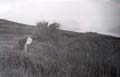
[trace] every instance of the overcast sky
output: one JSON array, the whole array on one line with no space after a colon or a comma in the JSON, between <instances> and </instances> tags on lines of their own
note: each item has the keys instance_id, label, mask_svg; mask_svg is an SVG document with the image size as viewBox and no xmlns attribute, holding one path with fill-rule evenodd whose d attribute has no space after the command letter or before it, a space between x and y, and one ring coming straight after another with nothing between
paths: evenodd
<instances>
[{"instance_id":1,"label":"overcast sky","mask_svg":"<svg viewBox=\"0 0 120 77\"><path fill-rule=\"evenodd\" d=\"M120 23L120 9L119 0L114 0L114 2L111 0L0 0L0 18L5 19L27 24L37 24L35 23L39 21L46 20L51 22L55 21L59 22L64 26L60 27L62 28L75 31L88 31L99 32L108 34L119 35L119 31L118 29L116 33L114 30L115 29L116 31L116 27L118 27Z\"/></svg>"}]
</instances>

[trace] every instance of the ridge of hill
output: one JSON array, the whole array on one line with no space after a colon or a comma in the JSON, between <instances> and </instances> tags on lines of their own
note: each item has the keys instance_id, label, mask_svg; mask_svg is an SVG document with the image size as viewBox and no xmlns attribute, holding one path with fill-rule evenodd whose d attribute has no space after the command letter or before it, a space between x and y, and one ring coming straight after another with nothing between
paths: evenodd
<instances>
[{"instance_id":1,"label":"ridge of hill","mask_svg":"<svg viewBox=\"0 0 120 77\"><path fill-rule=\"evenodd\" d=\"M11 21L3 19L0 19L0 34L31 34L34 28L34 26L30 25L28 25L24 24Z\"/></svg>"}]
</instances>

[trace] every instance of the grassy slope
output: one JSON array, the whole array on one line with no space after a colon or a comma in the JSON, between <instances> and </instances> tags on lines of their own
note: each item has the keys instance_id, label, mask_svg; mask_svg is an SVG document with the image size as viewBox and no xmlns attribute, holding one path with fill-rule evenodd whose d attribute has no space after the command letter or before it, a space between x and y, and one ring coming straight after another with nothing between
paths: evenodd
<instances>
[{"instance_id":1,"label":"grassy slope","mask_svg":"<svg viewBox=\"0 0 120 77\"><path fill-rule=\"evenodd\" d=\"M0 34L19 34L17 35L22 34L31 34L33 30L34 27L30 25L27 25L23 24L10 21L6 20L0 19Z\"/></svg>"},{"instance_id":2,"label":"grassy slope","mask_svg":"<svg viewBox=\"0 0 120 77\"><path fill-rule=\"evenodd\" d=\"M21 53L21 51L19 50L12 50L13 46L18 40L19 39L31 34L31 28L27 28L29 27L22 24L22 25L17 23L6 21L3 20L1 25L0 26L0 51L0 75L4 77L81 77L108 77L118 77L114 75L116 74L116 70L109 65L109 63L104 64L104 62L108 62L108 61L116 63L114 66L118 67L117 66L117 61L119 61L119 56L118 52L120 48L120 38L110 36L106 35L103 35L95 33L80 33L69 31L60 30L61 35L59 40L58 44L54 44L48 41L41 42L37 41L35 41L32 45L29 53L27 54ZM114 46L115 50L114 49L115 53L112 52L111 47ZM91 62L91 64L84 64L88 62L88 63ZM23 32L25 29L25 34L22 34ZM109 73L111 76L108 76ZM102 61L104 61L103 64L102 63ZM97 64L97 63L101 63L101 64ZM113 71L110 70L113 69ZM112 76L113 73L114 76ZM105 50L108 49L107 51ZM22 26L22 30L21 28ZM103 52L102 50L103 48ZM98 70L97 68L98 66Z\"/></svg>"},{"instance_id":3,"label":"grassy slope","mask_svg":"<svg viewBox=\"0 0 120 77\"><path fill-rule=\"evenodd\" d=\"M33 30L34 30L34 26L24 24L13 22L8 20L0 19L0 51L2 51L6 49L10 49L14 47L12 46L15 45L18 40L19 39L24 37L27 36L31 35Z\"/></svg>"}]
</instances>

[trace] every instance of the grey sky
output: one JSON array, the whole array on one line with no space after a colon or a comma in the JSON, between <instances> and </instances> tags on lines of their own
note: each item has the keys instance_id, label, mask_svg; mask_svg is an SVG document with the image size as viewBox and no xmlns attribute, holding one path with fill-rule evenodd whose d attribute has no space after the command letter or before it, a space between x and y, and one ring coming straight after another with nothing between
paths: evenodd
<instances>
[{"instance_id":1,"label":"grey sky","mask_svg":"<svg viewBox=\"0 0 120 77\"><path fill-rule=\"evenodd\" d=\"M62 28L75 31L89 31L105 33L110 34L114 34L114 31L110 31L108 30L113 28L114 30L113 26L115 27L119 26L120 23L119 22L120 16L119 11L120 13L120 9L119 7L112 4L111 4L110 0L0 0L0 18L11 20L27 24L34 24L39 21L44 20L50 21L51 22L55 21L59 22L64 26L60 27ZM118 35L120 34L115 34Z\"/></svg>"}]
</instances>

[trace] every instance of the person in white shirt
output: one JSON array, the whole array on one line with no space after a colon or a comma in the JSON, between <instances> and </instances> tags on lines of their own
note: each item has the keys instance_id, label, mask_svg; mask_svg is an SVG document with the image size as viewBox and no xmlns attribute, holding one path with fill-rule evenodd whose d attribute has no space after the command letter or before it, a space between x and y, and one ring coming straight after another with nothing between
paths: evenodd
<instances>
[{"instance_id":1,"label":"person in white shirt","mask_svg":"<svg viewBox=\"0 0 120 77\"><path fill-rule=\"evenodd\" d=\"M30 45L31 45L33 40L32 39L31 37L28 37L24 46L24 50L26 54L27 53Z\"/></svg>"}]
</instances>

